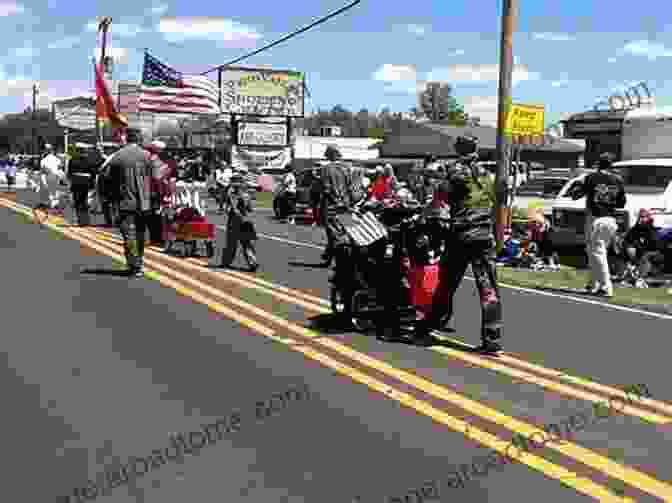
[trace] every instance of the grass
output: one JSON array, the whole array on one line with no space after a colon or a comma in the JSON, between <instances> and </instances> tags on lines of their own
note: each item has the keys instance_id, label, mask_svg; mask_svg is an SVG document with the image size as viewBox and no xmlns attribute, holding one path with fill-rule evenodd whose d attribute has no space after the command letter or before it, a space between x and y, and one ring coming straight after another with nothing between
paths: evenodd
<instances>
[{"instance_id":1,"label":"grass","mask_svg":"<svg viewBox=\"0 0 672 503\"><path fill-rule=\"evenodd\" d=\"M589 282L589 272L570 267L563 267L560 271L546 272L533 271L522 269L517 269L504 266L496 268L499 282L523 287L566 290L571 289L583 289ZM604 299L607 303L630 306L636 305L645 306L663 306L672 307L672 295L667 292L668 288L664 287L643 289L622 287L614 287L614 296L610 299Z\"/></svg>"}]
</instances>

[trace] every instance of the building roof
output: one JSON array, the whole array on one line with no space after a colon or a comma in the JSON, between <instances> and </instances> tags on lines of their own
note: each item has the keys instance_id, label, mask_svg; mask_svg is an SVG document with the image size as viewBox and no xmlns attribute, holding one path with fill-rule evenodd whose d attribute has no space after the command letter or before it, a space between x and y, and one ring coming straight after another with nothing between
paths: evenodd
<instances>
[{"instance_id":1,"label":"building roof","mask_svg":"<svg viewBox=\"0 0 672 503\"><path fill-rule=\"evenodd\" d=\"M334 145L338 147L342 154L343 158L362 160L374 158L378 157L378 151L369 147L380 141L379 139L362 138L327 137L315 136L296 136L294 140L294 157L298 159L323 159L326 147L330 145Z\"/></svg>"},{"instance_id":2,"label":"building roof","mask_svg":"<svg viewBox=\"0 0 672 503\"><path fill-rule=\"evenodd\" d=\"M626 117L627 110L605 111L598 111L590 110L571 115L571 116L566 119L559 121L562 123L578 121L589 121L618 120L622 120Z\"/></svg>"},{"instance_id":3,"label":"building roof","mask_svg":"<svg viewBox=\"0 0 672 503\"><path fill-rule=\"evenodd\" d=\"M459 136L467 134L475 136L479 141L479 146L484 150L492 150L496 149L497 129L490 126L453 126L433 124L424 124L405 128L397 135L388 138L380 147L381 156L391 157L408 156L419 156L432 155L440 157L459 157L454 147L454 141ZM525 149L529 151L537 151L577 153L584 152L585 146L555 138L551 144L541 145L525 145Z\"/></svg>"}]
</instances>

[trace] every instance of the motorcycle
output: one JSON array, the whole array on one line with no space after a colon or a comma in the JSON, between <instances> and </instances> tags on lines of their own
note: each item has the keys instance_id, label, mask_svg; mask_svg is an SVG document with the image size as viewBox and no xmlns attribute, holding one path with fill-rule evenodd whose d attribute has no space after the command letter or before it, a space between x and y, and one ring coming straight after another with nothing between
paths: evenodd
<instances>
[{"instance_id":1,"label":"motorcycle","mask_svg":"<svg viewBox=\"0 0 672 503\"><path fill-rule=\"evenodd\" d=\"M374 235L378 230L380 238L368 243L353 239L337 247L330 294L332 311L358 331L363 332L381 328L380 317L390 315L389 306L394 304L400 327L405 322L413 325L431 306L431 297L438 284L439 259L443 251L442 234L436 220L422 216L423 209L419 204L366 203L362 210L356 209L355 214L368 215L368 219L359 217L369 225L354 225L345 231L351 236Z\"/></svg>"}]
</instances>

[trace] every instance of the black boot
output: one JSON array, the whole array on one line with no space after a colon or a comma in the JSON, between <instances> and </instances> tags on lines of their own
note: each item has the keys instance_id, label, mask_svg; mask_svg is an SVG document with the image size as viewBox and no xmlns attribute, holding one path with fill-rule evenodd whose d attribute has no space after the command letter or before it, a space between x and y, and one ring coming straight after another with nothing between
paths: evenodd
<instances>
[{"instance_id":1,"label":"black boot","mask_svg":"<svg viewBox=\"0 0 672 503\"><path fill-rule=\"evenodd\" d=\"M497 355L501 351L502 347L498 341L502 336L502 327L496 328L482 328L482 341L481 346L477 349L484 353L491 355Z\"/></svg>"}]
</instances>

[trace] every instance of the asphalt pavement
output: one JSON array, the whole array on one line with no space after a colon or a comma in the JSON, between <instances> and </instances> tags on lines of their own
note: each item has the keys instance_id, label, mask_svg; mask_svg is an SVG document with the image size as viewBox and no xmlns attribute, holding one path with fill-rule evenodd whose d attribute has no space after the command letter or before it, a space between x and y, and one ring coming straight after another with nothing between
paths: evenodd
<instances>
[{"instance_id":1,"label":"asphalt pavement","mask_svg":"<svg viewBox=\"0 0 672 503\"><path fill-rule=\"evenodd\" d=\"M103 231L67 230L69 237L27 222L13 210L0 206L0 245L6 289L3 296L5 383L13 407L5 407L4 454L11 474L0 491L4 500L53 501L113 466L169 445L170 432L188 432L226 416L234 409L244 410L241 430L180 463L169 464L97 498L101 501L316 502L391 501L430 480L442 481L440 499L424 501L590 501L601 487L639 501L672 501L668 463L672 410L665 370L669 353L670 318L587 303L560 296L503 288L506 354L500 358L484 358L449 340L430 348L380 342L366 335L323 329L321 338L293 346L277 337L295 338L307 327L322 330L314 320L325 317L329 273L318 265L323 237L319 228L276 223L267 211L256 214L261 284L242 272L212 272L196 260L163 258L156 252L148 252L148 270L201 293L179 293L165 281L123 278L113 260L103 254L118 251L119 240ZM488 434L507 441L527 425L559 424L607 399L617 387L644 383L653 398L573 434L568 447L540 449L525 462L505 466L456 489L447 489L451 468L487 453ZM466 280L456 299L456 332L449 337L473 345L478 343L479 310L473 283ZM311 399L289 403L273 417L256 420L254 404L295 385L308 386ZM264 329L230 319L253 306L260 310L250 318L273 327L273 336L263 337ZM213 310L215 295L234 312L227 316ZM27 435L14 434L30 420L35 431ZM18 201L30 205L32 194L19 190ZM224 224L222 216L211 215L212 222ZM371 379L390 388L385 393ZM96 241L98 253L88 246Z\"/></svg>"}]
</instances>

